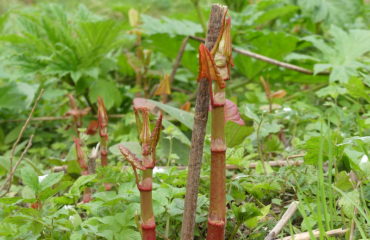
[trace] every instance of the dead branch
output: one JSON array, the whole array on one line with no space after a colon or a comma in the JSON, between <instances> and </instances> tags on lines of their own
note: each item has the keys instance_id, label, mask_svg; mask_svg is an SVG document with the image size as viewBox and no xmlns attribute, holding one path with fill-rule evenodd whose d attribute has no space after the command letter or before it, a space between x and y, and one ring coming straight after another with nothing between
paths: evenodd
<instances>
[{"instance_id":1,"label":"dead branch","mask_svg":"<svg viewBox=\"0 0 370 240\"><path fill-rule=\"evenodd\" d=\"M10 165L9 169L10 171L13 167L13 160L15 152L15 150L20 141L23 136L23 134L27 127L38 104L38 103L42 96L44 91L42 88L38 96L35 101L33 106L29 114L29 115L21 129L20 133L19 133L17 138L12 147L10 158Z\"/></svg>"},{"instance_id":2,"label":"dead branch","mask_svg":"<svg viewBox=\"0 0 370 240\"><path fill-rule=\"evenodd\" d=\"M311 240L309 232L303 232L305 233L300 233L292 236L281 238L283 240ZM345 234L348 230L349 229L345 229L339 228L340 229L336 229L325 232L325 235L329 237L340 236ZM313 234L316 238L320 236L320 231L318 230L313 230Z\"/></svg>"},{"instance_id":3,"label":"dead branch","mask_svg":"<svg viewBox=\"0 0 370 240\"><path fill-rule=\"evenodd\" d=\"M308 69L300 67L299 66L284 62L273 59L263 55L239 48L233 47L233 51L243 55L251 57L256 59L262 61L281 67L295 71L305 74L310 75L315 75L314 72ZM204 39L199 37L193 36L189 36L189 38L200 42L204 42ZM317 73L317 75L328 75L331 73L329 72L319 72L321 73Z\"/></svg>"},{"instance_id":4,"label":"dead branch","mask_svg":"<svg viewBox=\"0 0 370 240\"><path fill-rule=\"evenodd\" d=\"M179 67L184 53L187 43L189 39L189 36L188 36L183 39L183 40L179 50L174 64L173 67L170 77L170 81L171 85L172 85L176 73L178 68Z\"/></svg>"}]
</instances>

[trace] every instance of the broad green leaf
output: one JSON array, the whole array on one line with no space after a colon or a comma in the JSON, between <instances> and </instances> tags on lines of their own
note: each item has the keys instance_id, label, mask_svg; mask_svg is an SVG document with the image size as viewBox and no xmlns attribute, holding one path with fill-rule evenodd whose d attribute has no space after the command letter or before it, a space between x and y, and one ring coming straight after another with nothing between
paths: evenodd
<instances>
[{"instance_id":1,"label":"broad green leaf","mask_svg":"<svg viewBox=\"0 0 370 240\"><path fill-rule=\"evenodd\" d=\"M38 176L33 169L29 167L26 167L21 170L21 177L24 184L29 187L36 193L38 192L40 188Z\"/></svg>"},{"instance_id":2,"label":"broad green leaf","mask_svg":"<svg viewBox=\"0 0 370 240\"><path fill-rule=\"evenodd\" d=\"M225 130L226 142L227 147L234 147L242 143L246 137L247 137L253 132L253 128L251 127L243 126L231 121L228 121L225 126Z\"/></svg>"},{"instance_id":3,"label":"broad green leaf","mask_svg":"<svg viewBox=\"0 0 370 240\"><path fill-rule=\"evenodd\" d=\"M370 97L367 91L365 86L361 80L361 79L354 77L353 77L349 80L348 84L345 85L347 90L350 95L356 98L361 98L366 99L370 104Z\"/></svg>"},{"instance_id":4,"label":"broad green leaf","mask_svg":"<svg viewBox=\"0 0 370 240\"><path fill-rule=\"evenodd\" d=\"M354 217L354 210L356 205L359 205L360 201L360 198L358 190L357 189L352 191L344 194L347 196L342 196L338 202L338 204L342 209L346 216L352 218Z\"/></svg>"},{"instance_id":5,"label":"broad green leaf","mask_svg":"<svg viewBox=\"0 0 370 240\"><path fill-rule=\"evenodd\" d=\"M328 24L334 24L340 26L344 26L352 23L361 11L362 5L362 1L358 0L298 0L297 3L300 7L304 15L310 17L314 22L318 23L323 21Z\"/></svg>"},{"instance_id":6,"label":"broad green leaf","mask_svg":"<svg viewBox=\"0 0 370 240\"><path fill-rule=\"evenodd\" d=\"M272 9L265 12L256 19L256 23L261 24L266 23L264 22L270 21L288 14L291 14L299 10L299 7L292 5L287 5L285 6L273 8Z\"/></svg>"},{"instance_id":7,"label":"broad green leaf","mask_svg":"<svg viewBox=\"0 0 370 240\"><path fill-rule=\"evenodd\" d=\"M357 70L363 68L369 68L361 62L361 58L366 59L366 53L370 51L370 45L367 41L370 37L370 30L352 29L347 32L336 26L332 26L329 32L332 37L330 44L326 42L322 39L314 36L305 37L304 39L312 43L321 53L322 63L315 65L315 72L317 72L331 68L330 81L333 82L338 81L343 83L347 83L350 77L359 75L358 74Z\"/></svg>"},{"instance_id":8,"label":"broad green leaf","mask_svg":"<svg viewBox=\"0 0 370 240\"><path fill-rule=\"evenodd\" d=\"M150 102L154 104L159 108L165 112L172 117L176 119L180 122L186 126L190 129L194 128L193 127L194 121L193 117L194 118L193 114L182 110L171 106L166 104L161 103L153 100L147 100Z\"/></svg>"},{"instance_id":9,"label":"broad green leaf","mask_svg":"<svg viewBox=\"0 0 370 240\"><path fill-rule=\"evenodd\" d=\"M281 60L290 53L294 51L298 42L298 38L288 34L281 32L274 32L266 33L254 31L252 32L248 32L247 46L242 46L240 47L245 48L257 53L276 59ZM272 65L265 62L241 55L237 55L234 60L235 65L235 69L241 73L249 78L254 78L258 77L263 72L276 67Z\"/></svg>"},{"instance_id":10,"label":"broad green leaf","mask_svg":"<svg viewBox=\"0 0 370 240\"><path fill-rule=\"evenodd\" d=\"M322 97L327 97L329 96L335 99L340 95L347 93L346 89L341 87L336 84L332 84L328 86L317 91L316 94L319 97L324 98Z\"/></svg>"},{"instance_id":11,"label":"broad green leaf","mask_svg":"<svg viewBox=\"0 0 370 240\"><path fill-rule=\"evenodd\" d=\"M92 85L90 89L89 96L92 102L96 102L99 96L103 98L106 108L109 109L116 105L116 106L120 104L122 100L119 90L117 88L116 84L112 81L96 80Z\"/></svg>"},{"instance_id":12,"label":"broad green leaf","mask_svg":"<svg viewBox=\"0 0 370 240\"><path fill-rule=\"evenodd\" d=\"M177 126L173 124L169 121L164 119L162 122L164 127L165 127L165 130L162 131L164 134L175 137L176 138L183 143L188 146L190 146L191 143L189 139Z\"/></svg>"},{"instance_id":13,"label":"broad green leaf","mask_svg":"<svg viewBox=\"0 0 370 240\"><path fill-rule=\"evenodd\" d=\"M79 196L80 194L80 187L87 184L87 183L91 182L95 179L96 175L83 175L78 178L71 187L69 191L69 193L75 196Z\"/></svg>"},{"instance_id":14,"label":"broad green leaf","mask_svg":"<svg viewBox=\"0 0 370 240\"><path fill-rule=\"evenodd\" d=\"M63 172L59 172L57 173L51 173L46 176L40 183L40 191L42 191L52 186L57 183L62 179L64 175Z\"/></svg>"},{"instance_id":15,"label":"broad green leaf","mask_svg":"<svg viewBox=\"0 0 370 240\"><path fill-rule=\"evenodd\" d=\"M115 155L119 156L123 156L122 155L119 149L119 145L122 145L128 149L138 157L141 158L142 156L142 149L139 143L137 142L121 142L121 143L114 145L109 148L110 152L111 152Z\"/></svg>"},{"instance_id":16,"label":"broad green leaf","mask_svg":"<svg viewBox=\"0 0 370 240\"><path fill-rule=\"evenodd\" d=\"M155 34L159 34L164 33L170 35L171 37L177 35L184 35L182 36L194 35L203 31L200 25L190 21L186 20L181 20L171 19L166 17L162 17L161 19L156 18L146 15L140 15L143 22L141 26L146 34L152 35Z\"/></svg>"}]
</instances>

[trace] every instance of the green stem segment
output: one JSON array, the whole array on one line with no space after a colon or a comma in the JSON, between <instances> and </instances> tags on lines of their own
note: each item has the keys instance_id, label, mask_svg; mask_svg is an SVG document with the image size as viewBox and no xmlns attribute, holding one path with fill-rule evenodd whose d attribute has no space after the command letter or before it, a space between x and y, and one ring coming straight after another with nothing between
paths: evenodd
<instances>
[{"instance_id":1,"label":"green stem segment","mask_svg":"<svg viewBox=\"0 0 370 240\"><path fill-rule=\"evenodd\" d=\"M156 238L156 233L155 229L156 227L153 209L152 200L152 174L153 170L152 169L148 169L143 171L143 176L142 174L143 180L138 186L140 192L141 206L141 218L142 220L141 227L143 235L142 236L143 240L155 240Z\"/></svg>"},{"instance_id":2,"label":"green stem segment","mask_svg":"<svg viewBox=\"0 0 370 240\"><path fill-rule=\"evenodd\" d=\"M226 185L225 180L226 176L225 171L226 173L225 151L226 153L225 135L224 133L225 127L224 106L218 106L212 108L212 120L211 143L211 176L210 183L211 181L210 192L210 206L208 220L208 227L207 240L219 240L224 239L224 235L226 211Z\"/></svg>"}]
</instances>

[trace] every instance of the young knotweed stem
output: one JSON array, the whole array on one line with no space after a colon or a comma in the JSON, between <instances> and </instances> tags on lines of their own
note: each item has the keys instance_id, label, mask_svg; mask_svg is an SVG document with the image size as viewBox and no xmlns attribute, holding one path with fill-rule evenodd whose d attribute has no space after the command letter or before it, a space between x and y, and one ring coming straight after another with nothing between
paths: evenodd
<instances>
[{"instance_id":1,"label":"young knotweed stem","mask_svg":"<svg viewBox=\"0 0 370 240\"><path fill-rule=\"evenodd\" d=\"M214 87L210 87L212 115L211 144L211 160L210 193L210 205L208 219L208 223L207 240L223 240L225 233L226 211L226 166L225 155L226 151L225 134L225 105L226 101L225 94L226 80L230 80L230 68L232 64L231 53L231 39L230 32L231 22L230 18L226 17L227 11L225 11L223 23L218 39L210 53L206 48L203 58L207 64L207 67L202 66L208 73L208 80L214 80Z\"/></svg>"},{"instance_id":2,"label":"young knotweed stem","mask_svg":"<svg viewBox=\"0 0 370 240\"><path fill-rule=\"evenodd\" d=\"M74 136L74 141L76 150L77 160L81 169L81 175L88 175L89 173L88 166L86 162L86 159L85 154L82 148L82 144L80 139L75 137ZM84 204L85 203L90 202L92 198L92 192L91 188L87 187L88 188L85 188L82 200Z\"/></svg>"},{"instance_id":3,"label":"young knotweed stem","mask_svg":"<svg viewBox=\"0 0 370 240\"><path fill-rule=\"evenodd\" d=\"M162 112L160 115L152 132L150 129L149 108L145 99L134 99L134 109L138 130L142 153L142 159L137 158L133 153L123 146L119 146L120 151L124 157L131 165L134 171L137 187L140 192L141 218L141 231L143 240L156 240L156 227L152 202L152 185L153 169L155 166L155 151L159 140L162 123ZM138 175L136 169L142 170L141 176Z\"/></svg>"},{"instance_id":4,"label":"young knotweed stem","mask_svg":"<svg viewBox=\"0 0 370 240\"><path fill-rule=\"evenodd\" d=\"M64 115L68 116L72 116L73 118L74 128L77 137L80 137L80 134L78 129L82 127L82 118L85 114L86 116L90 110L90 108L80 109L77 106L76 100L75 99L72 94L68 94L69 101L70 105L70 110Z\"/></svg>"},{"instance_id":5,"label":"young knotweed stem","mask_svg":"<svg viewBox=\"0 0 370 240\"><path fill-rule=\"evenodd\" d=\"M108 117L106 109L104 102L102 98L98 97L98 121L100 140L100 148L101 162L101 166L104 167L108 165ZM105 188L107 191L111 189L111 184L109 183L104 183Z\"/></svg>"}]
</instances>

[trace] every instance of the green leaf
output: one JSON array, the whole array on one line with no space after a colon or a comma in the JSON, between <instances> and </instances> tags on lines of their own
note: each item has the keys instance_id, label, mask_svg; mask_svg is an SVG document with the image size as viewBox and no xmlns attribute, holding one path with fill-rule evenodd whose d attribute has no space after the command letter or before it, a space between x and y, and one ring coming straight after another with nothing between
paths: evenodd
<instances>
[{"instance_id":1,"label":"green leaf","mask_svg":"<svg viewBox=\"0 0 370 240\"><path fill-rule=\"evenodd\" d=\"M304 15L310 17L316 24L323 21L328 24L334 24L339 26L343 26L348 25L354 21L359 14L361 10L362 6L362 1L354 0L355 1L341 0L298 0L297 3L300 7Z\"/></svg>"},{"instance_id":2,"label":"green leaf","mask_svg":"<svg viewBox=\"0 0 370 240\"><path fill-rule=\"evenodd\" d=\"M304 39L312 43L321 53L322 63L315 65L315 72L317 72L331 68L330 81L333 82L338 81L343 83L347 83L350 77L359 75L358 74L357 70L363 68L369 68L361 62L361 58L370 59L365 57L365 54L370 51L370 46L367 41L370 37L370 31L368 30L352 29L347 32L340 28L333 25L330 29L329 33L332 37L330 44L319 38L314 36L305 37Z\"/></svg>"},{"instance_id":3,"label":"green leaf","mask_svg":"<svg viewBox=\"0 0 370 240\"><path fill-rule=\"evenodd\" d=\"M256 23L261 24L266 23L264 22L270 21L283 16L289 14L296 12L298 9L299 11L299 7L292 5L287 5L285 6L273 8L272 9L265 12L256 19Z\"/></svg>"},{"instance_id":4,"label":"green leaf","mask_svg":"<svg viewBox=\"0 0 370 240\"><path fill-rule=\"evenodd\" d=\"M103 80L96 80L92 85L90 89L89 96L91 101L93 102L97 102L97 99L99 96L103 98L106 108L109 109L116 105L116 106L120 104L122 100L119 90L118 90L116 85L113 81Z\"/></svg>"},{"instance_id":5,"label":"green leaf","mask_svg":"<svg viewBox=\"0 0 370 240\"><path fill-rule=\"evenodd\" d=\"M150 102L154 104L159 108L164 111L172 117L176 119L180 122L186 126L190 129L194 128L193 127L194 121L193 117L194 118L193 114L174 107L152 100L147 100Z\"/></svg>"},{"instance_id":6,"label":"green leaf","mask_svg":"<svg viewBox=\"0 0 370 240\"><path fill-rule=\"evenodd\" d=\"M154 18L150 16L142 14L140 19L144 22L141 26L144 32L145 33L150 35L157 34L162 34L164 33L170 35L171 37L177 35L184 35L182 36L194 35L203 31L200 25L190 21L186 20L181 20L171 19L166 17L162 17L161 19Z\"/></svg>"},{"instance_id":7,"label":"green leaf","mask_svg":"<svg viewBox=\"0 0 370 240\"><path fill-rule=\"evenodd\" d=\"M369 103L370 101L370 97L365 88L365 86L361 80L362 79L360 79L356 77L352 77L349 81L348 84L345 85L347 90L350 95L356 98L361 98L366 99Z\"/></svg>"},{"instance_id":8,"label":"green leaf","mask_svg":"<svg viewBox=\"0 0 370 240\"><path fill-rule=\"evenodd\" d=\"M57 183L63 178L64 174L63 172L59 172L57 173L51 173L46 176L40 183L40 191L46 190L45 189L50 187Z\"/></svg>"},{"instance_id":9,"label":"green leaf","mask_svg":"<svg viewBox=\"0 0 370 240\"><path fill-rule=\"evenodd\" d=\"M69 193L75 196L79 196L81 192L80 193L80 188L84 185L85 185L90 182L91 182L95 179L96 175L95 174L93 175L88 175L80 176L74 183L71 187L69 191Z\"/></svg>"},{"instance_id":10,"label":"green leaf","mask_svg":"<svg viewBox=\"0 0 370 240\"><path fill-rule=\"evenodd\" d=\"M342 196L338 202L339 207L340 206L347 217L352 218L354 217L354 210L356 205L359 205L360 201L360 196L358 191L357 189L352 191L344 194L347 196Z\"/></svg>"},{"instance_id":11,"label":"green leaf","mask_svg":"<svg viewBox=\"0 0 370 240\"><path fill-rule=\"evenodd\" d=\"M119 149L119 145L122 145L128 149L133 153L139 158L142 158L142 149L139 143L137 142L121 142L121 143L114 145L109 148L110 152L111 152L115 155L119 156L123 156L122 155Z\"/></svg>"},{"instance_id":12,"label":"green leaf","mask_svg":"<svg viewBox=\"0 0 370 240\"><path fill-rule=\"evenodd\" d=\"M24 184L29 187L36 193L38 192L40 188L38 176L33 169L29 167L26 167L21 170L21 177Z\"/></svg>"},{"instance_id":13,"label":"green leaf","mask_svg":"<svg viewBox=\"0 0 370 240\"><path fill-rule=\"evenodd\" d=\"M283 60L283 58L296 49L298 38L288 34L281 32L272 32L266 33L258 31L248 32L248 39L246 39L248 46L241 46L241 47L266 56L279 60ZM240 55L237 55L234 60L235 68L241 73L247 77L252 79L258 77L262 72L272 68L276 68L277 67L268 63L251 58Z\"/></svg>"},{"instance_id":14,"label":"green leaf","mask_svg":"<svg viewBox=\"0 0 370 240\"><path fill-rule=\"evenodd\" d=\"M317 96L322 98L325 97L329 96L335 99L340 95L347 93L346 89L341 87L336 84L332 84L328 86L317 91L316 94Z\"/></svg>"},{"instance_id":15,"label":"green leaf","mask_svg":"<svg viewBox=\"0 0 370 240\"><path fill-rule=\"evenodd\" d=\"M335 186L340 189L344 191L347 191L353 188L350 178L345 171L342 171L336 175L335 178Z\"/></svg>"},{"instance_id":16,"label":"green leaf","mask_svg":"<svg viewBox=\"0 0 370 240\"><path fill-rule=\"evenodd\" d=\"M242 143L246 137L247 137L253 132L253 128L251 127L243 126L231 121L228 121L225 126L225 134L227 147L234 147Z\"/></svg>"}]
</instances>

